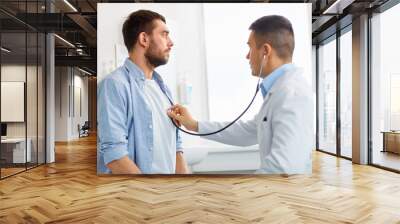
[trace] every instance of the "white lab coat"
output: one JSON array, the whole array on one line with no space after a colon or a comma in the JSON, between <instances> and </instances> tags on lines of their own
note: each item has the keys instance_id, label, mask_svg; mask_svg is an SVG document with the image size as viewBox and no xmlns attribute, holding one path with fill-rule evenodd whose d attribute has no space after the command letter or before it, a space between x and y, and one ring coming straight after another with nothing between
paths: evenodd
<instances>
[{"instance_id":1,"label":"white lab coat","mask_svg":"<svg viewBox=\"0 0 400 224\"><path fill-rule=\"evenodd\" d=\"M312 151L315 146L313 127L314 127L314 95L309 85L302 74L302 70L298 68L293 68L281 76L274 84L264 99L262 106L257 115L251 121L239 121L223 131L217 134L204 137L204 138L220 142L226 144L241 146L259 145L260 159L260 169L255 173L276 174L308 174L312 172ZM217 130L228 124L230 122L199 122L199 133L205 133Z\"/></svg>"}]
</instances>

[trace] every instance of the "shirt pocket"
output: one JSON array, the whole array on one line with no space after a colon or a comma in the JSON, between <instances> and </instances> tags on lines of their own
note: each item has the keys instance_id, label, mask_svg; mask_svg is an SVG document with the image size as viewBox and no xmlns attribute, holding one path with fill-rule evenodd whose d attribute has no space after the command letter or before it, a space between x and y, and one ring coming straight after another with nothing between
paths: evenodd
<instances>
[{"instance_id":1,"label":"shirt pocket","mask_svg":"<svg viewBox=\"0 0 400 224\"><path fill-rule=\"evenodd\" d=\"M271 128L271 120L267 113L263 113L262 116L260 113L260 115L257 122L257 131L259 143L262 144L266 137L267 137L268 133Z\"/></svg>"}]
</instances>

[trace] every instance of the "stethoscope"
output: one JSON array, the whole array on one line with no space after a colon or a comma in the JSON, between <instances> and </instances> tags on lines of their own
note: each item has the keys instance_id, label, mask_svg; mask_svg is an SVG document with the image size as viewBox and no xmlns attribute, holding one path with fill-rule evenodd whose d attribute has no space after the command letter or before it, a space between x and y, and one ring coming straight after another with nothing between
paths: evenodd
<instances>
[{"instance_id":1,"label":"stethoscope","mask_svg":"<svg viewBox=\"0 0 400 224\"><path fill-rule=\"evenodd\" d=\"M195 136L204 136L213 135L223 131L232 125L236 122L246 113L253 103L259 91L260 87L261 74L264 63L265 58L265 54L263 57L263 58L258 76L259 79L258 80L255 93L251 101L242 113L235 119L224 127L216 131L211 132L207 133L195 133L187 131L181 128L174 122L172 118L170 118L174 126L179 130L187 134ZM170 97L164 92L164 93L168 99L172 107L174 104Z\"/></svg>"}]
</instances>

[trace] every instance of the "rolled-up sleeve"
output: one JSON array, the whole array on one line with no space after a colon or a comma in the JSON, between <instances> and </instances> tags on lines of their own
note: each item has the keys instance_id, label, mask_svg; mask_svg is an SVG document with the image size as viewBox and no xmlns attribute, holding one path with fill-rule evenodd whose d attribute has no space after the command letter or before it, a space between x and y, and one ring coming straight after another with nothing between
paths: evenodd
<instances>
[{"instance_id":1,"label":"rolled-up sleeve","mask_svg":"<svg viewBox=\"0 0 400 224\"><path fill-rule=\"evenodd\" d=\"M99 153L102 157L105 164L107 164L128 155L128 140L127 117L127 109L126 94L124 94L124 85L118 81L113 79L105 79L99 84L98 97L98 134L100 147L99 148Z\"/></svg>"}]
</instances>

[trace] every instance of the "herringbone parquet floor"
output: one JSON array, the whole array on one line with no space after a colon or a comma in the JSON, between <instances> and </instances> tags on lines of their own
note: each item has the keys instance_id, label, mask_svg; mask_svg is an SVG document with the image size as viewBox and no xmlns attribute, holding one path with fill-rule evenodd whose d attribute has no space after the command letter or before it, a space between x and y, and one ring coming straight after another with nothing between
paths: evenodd
<instances>
[{"instance_id":1,"label":"herringbone parquet floor","mask_svg":"<svg viewBox=\"0 0 400 224\"><path fill-rule=\"evenodd\" d=\"M400 223L400 175L367 166L352 165L350 161L315 152L313 174L309 176L258 176L230 175L208 176L201 175L193 176L124 176L102 177L96 176L96 139L92 137L66 144L57 144L56 163L40 167L7 179L0 181L0 223L211 223L373 223Z\"/></svg>"}]
</instances>

